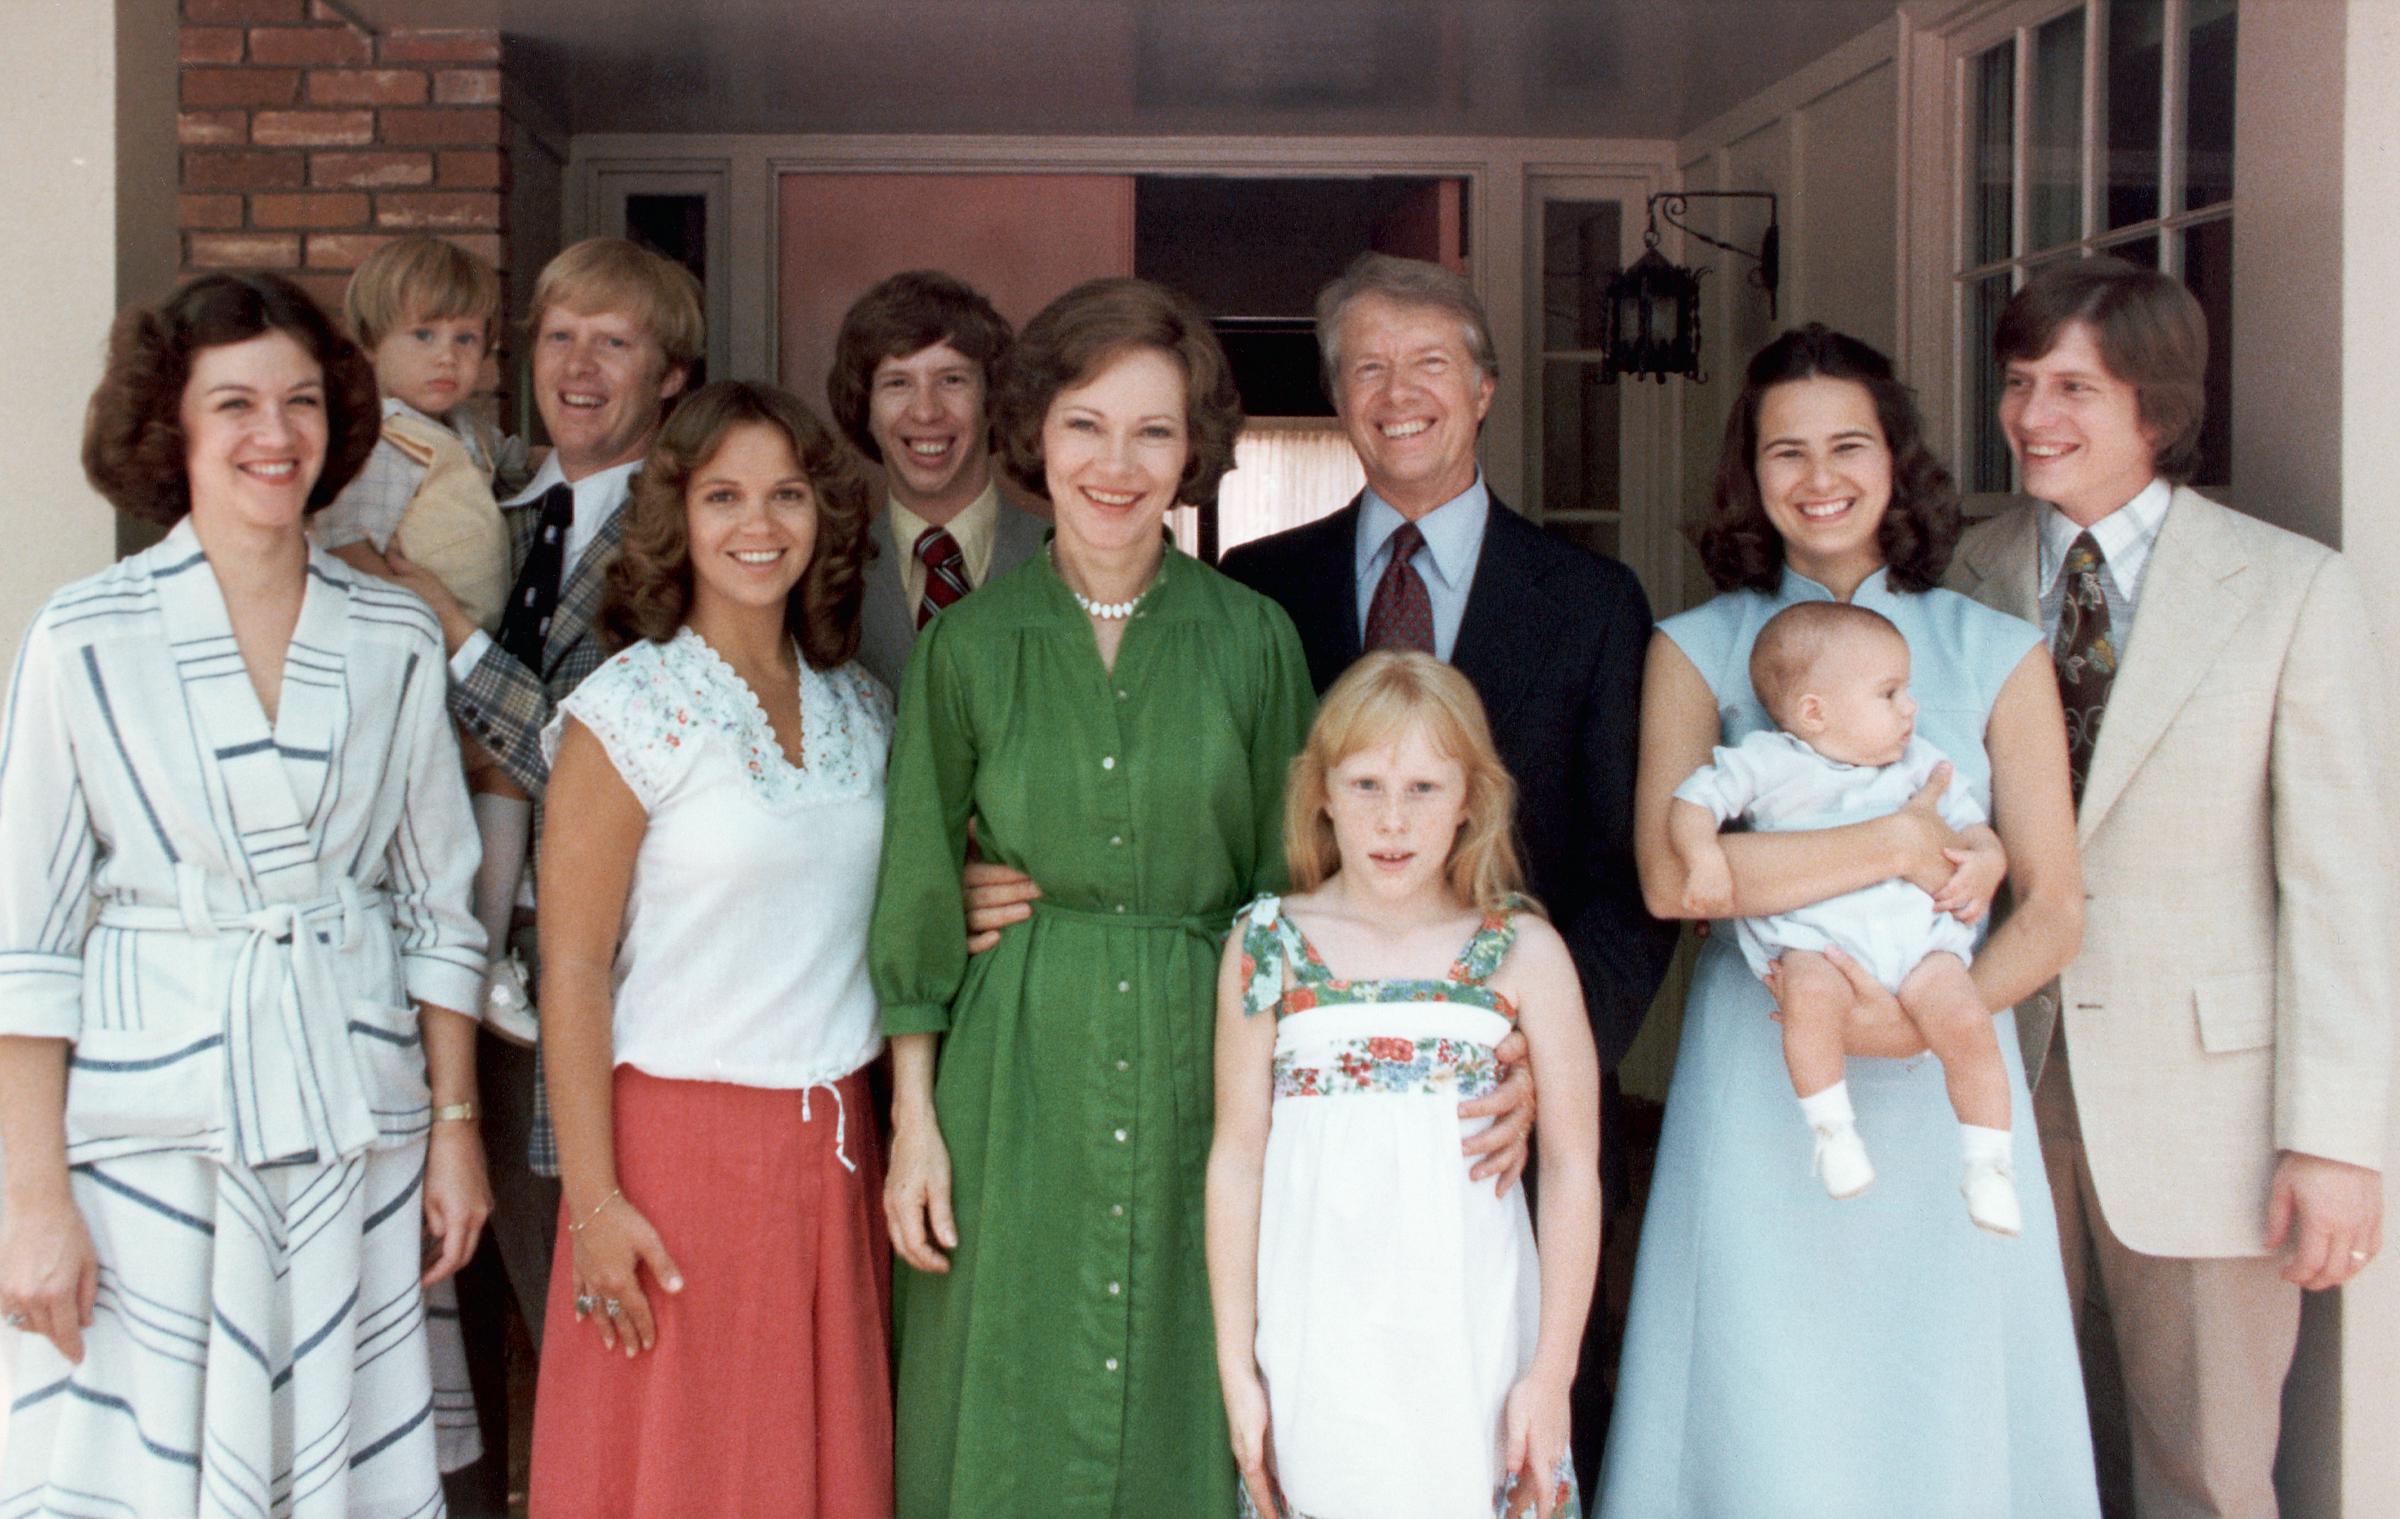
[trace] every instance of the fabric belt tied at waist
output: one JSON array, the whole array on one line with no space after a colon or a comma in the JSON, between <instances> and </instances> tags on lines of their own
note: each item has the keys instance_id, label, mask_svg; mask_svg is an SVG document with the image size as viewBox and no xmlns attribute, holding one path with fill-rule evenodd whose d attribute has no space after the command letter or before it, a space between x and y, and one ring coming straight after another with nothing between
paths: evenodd
<instances>
[{"instance_id":1,"label":"fabric belt tied at waist","mask_svg":"<svg viewBox=\"0 0 2400 1519\"><path fill-rule=\"evenodd\" d=\"M1195 942L1204 953L1203 982L1213 986L1217 957L1240 904L1235 904L1193 915L1148 914L1070 907L1037 898L1031 905L1037 918L1051 918L1090 927L1175 932ZM1169 1017L1164 1022L1173 1062L1186 1079L1206 1083L1213 1070L1213 1011L1204 1008L1200 1017ZM1208 1087L1197 1086L1191 1096L1206 1107Z\"/></svg>"},{"instance_id":2,"label":"fabric belt tied at waist","mask_svg":"<svg viewBox=\"0 0 2400 1519\"><path fill-rule=\"evenodd\" d=\"M1068 907L1038 897L1031 904L1035 914L1098 927L1126 929L1180 931L1198 940L1215 952L1220 948L1240 904L1195 915L1140 914L1120 911Z\"/></svg>"},{"instance_id":3,"label":"fabric belt tied at waist","mask_svg":"<svg viewBox=\"0 0 2400 1519\"><path fill-rule=\"evenodd\" d=\"M187 862L176 867L178 899L174 906L115 901L101 908L100 924L130 931L178 933L207 940L229 933L242 936L224 1007L227 1138L222 1156L254 1168L281 1162L324 1160L369 1149L381 1133L350 1038L348 1002L329 958L354 940L383 902L383 894L343 879L329 896L306 902L279 902L236 912L211 911L205 872Z\"/></svg>"}]
</instances>

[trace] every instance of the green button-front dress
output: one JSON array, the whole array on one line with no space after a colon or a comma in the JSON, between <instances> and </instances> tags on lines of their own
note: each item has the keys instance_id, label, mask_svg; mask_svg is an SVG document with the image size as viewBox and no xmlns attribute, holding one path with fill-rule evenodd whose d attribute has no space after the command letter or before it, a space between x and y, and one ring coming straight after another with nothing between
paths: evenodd
<instances>
[{"instance_id":1,"label":"green button-front dress","mask_svg":"<svg viewBox=\"0 0 2400 1519\"><path fill-rule=\"evenodd\" d=\"M921 636L902 680L870 963L888 1034L942 1032L935 1101L952 1162L959 1244L946 1277L895 1264L897 1492L899 1519L1213 1519L1234 1512L1234 1486L1217 1379L1204 1254L1203 1183L1212 1125L1212 1006L1218 947L1238 907L1283 882L1280 798L1314 704L1303 654L1288 618L1270 601L1170 548L1161 577L1128 623L1113 674L1102 666L1091 626L1045 557L1037 557L940 614ZM985 854L1031 874L1045 891L1035 914L984 955L968 957L958 877L970 815Z\"/></svg>"}]
</instances>

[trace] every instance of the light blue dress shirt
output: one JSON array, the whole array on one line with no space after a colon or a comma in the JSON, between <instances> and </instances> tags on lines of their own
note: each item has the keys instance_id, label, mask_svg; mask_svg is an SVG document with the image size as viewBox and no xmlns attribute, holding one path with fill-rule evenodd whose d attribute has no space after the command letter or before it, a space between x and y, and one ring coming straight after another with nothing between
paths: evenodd
<instances>
[{"instance_id":1,"label":"light blue dress shirt","mask_svg":"<svg viewBox=\"0 0 2400 1519\"><path fill-rule=\"evenodd\" d=\"M1490 496L1480 471L1467 490L1416 520L1425 542L1411 562L1427 588L1434 627L1435 657L1450 661L1471 589L1490 508ZM1369 489L1364 492L1355 543L1356 603L1362 639L1375 589L1391 559L1391 536L1409 519Z\"/></svg>"}]
</instances>

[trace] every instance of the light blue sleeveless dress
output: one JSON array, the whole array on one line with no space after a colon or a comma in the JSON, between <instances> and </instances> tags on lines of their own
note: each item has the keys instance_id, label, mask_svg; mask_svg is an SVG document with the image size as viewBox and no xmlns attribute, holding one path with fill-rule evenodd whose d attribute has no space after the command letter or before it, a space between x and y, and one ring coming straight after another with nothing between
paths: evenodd
<instances>
[{"instance_id":1,"label":"light blue sleeveless dress","mask_svg":"<svg viewBox=\"0 0 2400 1519\"><path fill-rule=\"evenodd\" d=\"M1836 1203L1810 1174L1810 1138L1792 1094L1767 991L1746 967L1727 923L1704 946L1690 994L1643 1231L1599 1504L1601 1519L2075 1519L2099 1514L2082 1384L2055 1229L2011 1012L1995 1020L2009 1081L2024 1235L2008 1241L1975 1229L1961 1201L1959 1132L1937 1060L1850 1059L1846 1080L1878 1173L1865 1196ZM1991 802L1984 730L2003 682L2040 638L2038 629L1949 592L1894 593L1879 571L1852 598L1891 619L1910 642L1919 731L1953 759L1956 785ZM1715 694L1727 745L1771 725L1751 690L1746 664L1759 627L1784 605L1830 598L1827 589L1787 570L1777 595L1731 592L1660 624Z\"/></svg>"}]
</instances>

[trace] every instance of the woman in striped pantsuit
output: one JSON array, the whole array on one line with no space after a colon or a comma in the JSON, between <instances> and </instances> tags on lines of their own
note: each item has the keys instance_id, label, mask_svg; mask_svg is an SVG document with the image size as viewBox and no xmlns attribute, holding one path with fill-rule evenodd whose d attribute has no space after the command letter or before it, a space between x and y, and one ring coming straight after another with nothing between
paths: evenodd
<instances>
[{"instance_id":1,"label":"woman in striped pantsuit","mask_svg":"<svg viewBox=\"0 0 2400 1519\"><path fill-rule=\"evenodd\" d=\"M161 543L54 595L25 637L0 733L0 1136L7 1195L0 1217L0 1313L18 1330L0 1515L434 1515L442 1512L421 1286L463 1263L490 1205L474 1114L472 1021L484 946L465 905L477 851L445 699L441 633L422 603L309 548L301 523L352 475L377 436L372 372L301 291L275 277L216 275L118 321L84 441L87 473L117 507L171 528Z\"/></svg>"}]
</instances>

